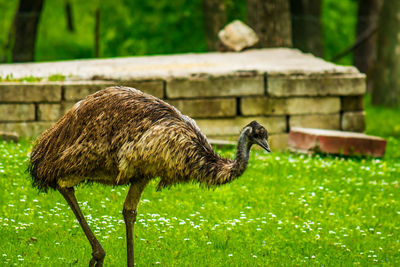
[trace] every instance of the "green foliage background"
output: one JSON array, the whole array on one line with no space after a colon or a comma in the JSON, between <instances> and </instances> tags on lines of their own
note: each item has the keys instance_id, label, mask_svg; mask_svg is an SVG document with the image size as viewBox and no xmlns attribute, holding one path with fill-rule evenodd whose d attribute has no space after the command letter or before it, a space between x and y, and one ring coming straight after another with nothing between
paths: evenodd
<instances>
[{"instance_id":1,"label":"green foliage background","mask_svg":"<svg viewBox=\"0 0 400 267\"><path fill-rule=\"evenodd\" d=\"M101 57L109 57L194 52L206 52L206 44L203 21L202 0L177 0L173 1L163 0L150 0L146 1L130 0L115 0L111 1L99 0L91 0L83 1L71 0L75 25L75 32L68 32L64 6L66 0L46 0L40 22L36 50L36 61L47 61L84 58L91 58L94 54L94 15L97 8L101 9ZM341 51L351 45L354 40L357 6L357 0L322 0L322 18L324 54L328 60ZM8 34L14 14L19 0L0 0L0 58L7 57L5 46ZM236 19L247 20L246 0L226 0L228 22ZM352 64L352 56L350 55L338 62L342 64Z\"/></svg>"}]
</instances>

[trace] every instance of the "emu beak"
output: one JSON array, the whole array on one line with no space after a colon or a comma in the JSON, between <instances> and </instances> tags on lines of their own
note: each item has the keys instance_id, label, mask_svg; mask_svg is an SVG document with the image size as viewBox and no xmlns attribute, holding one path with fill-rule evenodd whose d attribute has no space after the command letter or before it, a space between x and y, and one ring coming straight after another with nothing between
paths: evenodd
<instances>
[{"instance_id":1,"label":"emu beak","mask_svg":"<svg viewBox=\"0 0 400 267\"><path fill-rule=\"evenodd\" d=\"M266 139L259 139L255 140L257 144L267 151L269 153L271 152L268 142Z\"/></svg>"}]
</instances>

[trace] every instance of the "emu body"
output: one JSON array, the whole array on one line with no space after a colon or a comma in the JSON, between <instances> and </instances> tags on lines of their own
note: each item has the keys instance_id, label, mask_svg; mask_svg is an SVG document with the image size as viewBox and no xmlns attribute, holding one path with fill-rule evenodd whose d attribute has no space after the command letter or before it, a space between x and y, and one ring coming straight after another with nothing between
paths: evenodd
<instances>
[{"instance_id":1,"label":"emu body","mask_svg":"<svg viewBox=\"0 0 400 267\"><path fill-rule=\"evenodd\" d=\"M136 218L137 208L142 192L150 180L159 177L158 189L178 183L194 181L210 186L225 184L237 178L246 170L250 149L253 144L258 144L269 151L267 130L256 122L252 122L243 129L240 136L235 160L222 158L215 153L205 137L192 119L180 113L177 109L161 100L132 88L124 87L110 87L91 95L74 105L58 122L39 137L32 149L29 170L33 180L33 185L44 191L51 188L60 191L76 216L93 249L90 265L102 266L105 252L87 224L74 196L74 186L86 181L96 182L108 185L131 185L124 203L123 214L126 225L128 266L134 265L133 245L133 229Z\"/></svg>"}]
</instances>

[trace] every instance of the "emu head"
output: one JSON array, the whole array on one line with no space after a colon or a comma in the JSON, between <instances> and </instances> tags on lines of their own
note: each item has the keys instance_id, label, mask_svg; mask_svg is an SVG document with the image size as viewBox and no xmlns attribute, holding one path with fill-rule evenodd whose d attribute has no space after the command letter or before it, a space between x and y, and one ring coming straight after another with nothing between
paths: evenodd
<instances>
[{"instance_id":1,"label":"emu head","mask_svg":"<svg viewBox=\"0 0 400 267\"><path fill-rule=\"evenodd\" d=\"M271 152L268 142L268 133L266 129L256 121L253 121L246 126L245 125L244 132L247 137L250 144L250 145L255 144L259 145L260 146L268 152Z\"/></svg>"}]
</instances>

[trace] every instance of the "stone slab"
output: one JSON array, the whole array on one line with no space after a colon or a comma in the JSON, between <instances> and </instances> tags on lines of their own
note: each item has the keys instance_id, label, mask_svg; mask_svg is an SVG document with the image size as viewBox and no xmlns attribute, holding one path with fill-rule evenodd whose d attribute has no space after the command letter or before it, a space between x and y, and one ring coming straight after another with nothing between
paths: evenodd
<instances>
[{"instance_id":1,"label":"stone slab","mask_svg":"<svg viewBox=\"0 0 400 267\"><path fill-rule=\"evenodd\" d=\"M255 120L265 127L270 134L277 133L282 133L286 132L286 116L263 117L259 116L260 117L241 117L218 119L196 119L196 123L205 135L210 136L219 136L234 135L238 135L244 126L245 126L252 121Z\"/></svg>"},{"instance_id":2,"label":"stone slab","mask_svg":"<svg viewBox=\"0 0 400 267\"><path fill-rule=\"evenodd\" d=\"M269 48L265 49L251 49L238 53L233 52L221 53L194 53L174 55L166 55L97 59L73 60L67 61L34 63L0 64L0 76L5 77L9 75L16 79L30 76L37 77L48 77L52 75L65 75L68 79L83 80L101 79L112 80L148 80L159 79L163 80L171 78L186 77L199 73L217 75L224 75L242 71L254 71L260 74L268 73L272 75L282 73L286 75L315 73L324 74L359 74L358 70L354 67L339 66L325 61L310 54L303 53L296 49L284 48Z\"/></svg>"},{"instance_id":3,"label":"stone slab","mask_svg":"<svg viewBox=\"0 0 400 267\"><path fill-rule=\"evenodd\" d=\"M0 131L11 132L16 132L22 136L29 137L36 137L49 128L55 123L53 122L38 122L34 121L36 122L20 122L0 123Z\"/></svg>"},{"instance_id":4,"label":"stone slab","mask_svg":"<svg viewBox=\"0 0 400 267\"><path fill-rule=\"evenodd\" d=\"M168 80L166 86L166 90L167 98L171 99L178 98L216 97L231 96L263 95L264 95L264 78L265 77L251 73L247 76L239 75L233 75L217 77L211 76L205 76L185 78L180 78Z\"/></svg>"},{"instance_id":5,"label":"stone slab","mask_svg":"<svg viewBox=\"0 0 400 267\"><path fill-rule=\"evenodd\" d=\"M34 83L10 82L0 82L0 102L54 102L61 101L61 84L57 82L42 83L38 82Z\"/></svg>"},{"instance_id":6,"label":"stone slab","mask_svg":"<svg viewBox=\"0 0 400 267\"><path fill-rule=\"evenodd\" d=\"M366 93L366 83L364 74L349 74L345 75L329 74L325 74L319 75L314 74L310 75L268 75L267 80L267 94L274 97L295 96L315 96L338 95L360 95Z\"/></svg>"},{"instance_id":7,"label":"stone slab","mask_svg":"<svg viewBox=\"0 0 400 267\"><path fill-rule=\"evenodd\" d=\"M56 121L65 113L61 104L39 104L38 107L38 120L41 121Z\"/></svg>"},{"instance_id":8,"label":"stone slab","mask_svg":"<svg viewBox=\"0 0 400 267\"><path fill-rule=\"evenodd\" d=\"M174 106L184 114L194 118L203 118L226 117L234 117L236 114L236 98L214 98L212 99L198 99L176 100L167 100L168 103Z\"/></svg>"},{"instance_id":9,"label":"stone slab","mask_svg":"<svg viewBox=\"0 0 400 267\"><path fill-rule=\"evenodd\" d=\"M354 96L342 96L341 99L341 110L344 111L360 111L364 110L364 95L358 95Z\"/></svg>"},{"instance_id":10,"label":"stone slab","mask_svg":"<svg viewBox=\"0 0 400 267\"><path fill-rule=\"evenodd\" d=\"M12 141L16 143L18 142L19 138L19 137L18 133L14 132L8 132L0 131L0 140L7 141Z\"/></svg>"},{"instance_id":11,"label":"stone slab","mask_svg":"<svg viewBox=\"0 0 400 267\"><path fill-rule=\"evenodd\" d=\"M30 121L35 120L35 105L33 104L1 104L0 107L0 121Z\"/></svg>"},{"instance_id":12,"label":"stone slab","mask_svg":"<svg viewBox=\"0 0 400 267\"><path fill-rule=\"evenodd\" d=\"M106 81L68 81L63 83L64 99L62 100L71 101L78 101L84 98L89 95L94 93L104 88L115 85L115 83L114 82Z\"/></svg>"},{"instance_id":13,"label":"stone slab","mask_svg":"<svg viewBox=\"0 0 400 267\"><path fill-rule=\"evenodd\" d=\"M329 114L323 115L317 114L319 115L293 115L289 117L289 124L290 128L295 127L317 128L328 129L336 130L340 129L341 123L340 118L340 114Z\"/></svg>"},{"instance_id":14,"label":"stone slab","mask_svg":"<svg viewBox=\"0 0 400 267\"><path fill-rule=\"evenodd\" d=\"M386 140L380 138L359 133L338 131L323 130L321 129L292 128L289 134L289 138L288 140L290 148L297 151L307 152L309 151L326 153L330 154L353 155L358 155L378 157L383 157L385 152L386 144Z\"/></svg>"},{"instance_id":15,"label":"stone slab","mask_svg":"<svg viewBox=\"0 0 400 267\"><path fill-rule=\"evenodd\" d=\"M365 130L365 112L363 111L351 111L349 112L343 112L341 120L341 129L345 131L362 132Z\"/></svg>"},{"instance_id":16,"label":"stone slab","mask_svg":"<svg viewBox=\"0 0 400 267\"><path fill-rule=\"evenodd\" d=\"M161 99L165 98L164 91L165 86L165 82L161 80L152 80L148 81L116 81L116 84L119 85L131 87L135 88L141 91L149 94Z\"/></svg>"},{"instance_id":17,"label":"stone slab","mask_svg":"<svg viewBox=\"0 0 400 267\"><path fill-rule=\"evenodd\" d=\"M283 150L287 149L288 145L288 134L286 133L281 133L279 134L271 134L269 137L269 142L271 149L276 150Z\"/></svg>"},{"instance_id":18,"label":"stone slab","mask_svg":"<svg viewBox=\"0 0 400 267\"><path fill-rule=\"evenodd\" d=\"M284 98L258 97L243 97L240 101L241 113L244 115L282 115L289 114L287 115L304 114L326 114L335 113L340 111L340 97L306 97Z\"/></svg>"},{"instance_id":19,"label":"stone slab","mask_svg":"<svg viewBox=\"0 0 400 267\"><path fill-rule=\"evenodd\" d=\"M62 83L63 88L64 92L64 101L78 101L84 98L89 95L94 93L107 87L114 86L125 86L132 87L162 99L164 96L164 82L159 80L151 81L109 81L98 80L94 81L67 81Z\"/></svg>"},{"instance_id":20,"label":"stone slab","mask_svg":"<svg viewBox=\"0 0 400 267\"><path fill-rule=\"evenodd\" d=\"M273 152L277 150L279 151L287 149L288 145L288 134L286 133L282 133L278 134L270 134L269 137L268 141L271 148ZM235 135L215 136L209 136L208 140L211 144L219 146L223 146L236 147L237 145L238 140L239 136L239 133ZM252 149L256 149L263 150L265 150L260 147L255 145Z\"/></svg>"}]
</instances>

